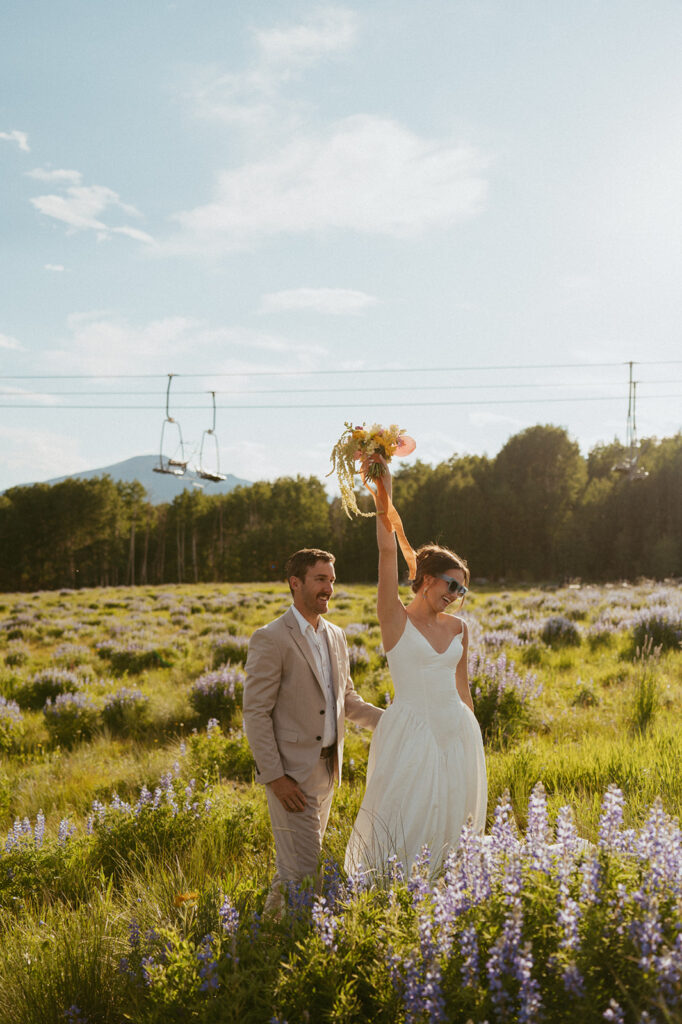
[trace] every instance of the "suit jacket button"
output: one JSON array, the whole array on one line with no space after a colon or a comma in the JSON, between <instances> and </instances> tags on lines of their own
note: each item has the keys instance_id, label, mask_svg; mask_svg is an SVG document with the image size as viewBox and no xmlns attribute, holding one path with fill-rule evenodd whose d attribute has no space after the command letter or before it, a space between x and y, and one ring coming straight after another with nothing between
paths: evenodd
<instances>
[{"instance_id":1,"label":"suit jacket button","mask_svg":"<svg viewBox=\"0 0 682 1024\"><path fill-rule=\"evenodd\" d=\"M324 715L325 714L325 710L324 709L319 711L320 715Z\"/></svg>"},{"instance_id":2,"label":"suit jacket button","mask_svg":"<svg viewBox=\"0 0 682 1024\"><path fill-rule=\"evenodd\" d=\"M321 736L317 736L316 739L317 741L321 741L322 737Z\"/></svg>"}]
</instances>

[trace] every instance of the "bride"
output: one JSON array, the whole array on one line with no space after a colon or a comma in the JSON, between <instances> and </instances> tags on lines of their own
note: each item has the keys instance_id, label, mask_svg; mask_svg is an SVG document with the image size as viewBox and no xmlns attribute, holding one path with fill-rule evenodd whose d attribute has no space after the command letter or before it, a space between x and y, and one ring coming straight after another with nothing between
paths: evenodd
<instances>
[{"instance_id":1,"label":"bride","mask_svg":"<svg viewBox=\"0 0 682 1024\"><path fill-rule=\"evenodd\" d=\"M382 716L372 738L368 763L366 791L346 849L345 866L347 873L361 866L379 876L387 871L387 860L394 855L408 873L425 843L431 852L431 871L438 870L449 850L457 845L462 827L470 816L476 831L484 831L487 797L486 770L480 728L475 718L467 673L467 627L464 620L448 613L451 605L463 602L470 576L466 562L447 548L428 544L417 550L417 575L411 585L414 596L405 608L399 597L396 536L388 527L385 514L377 514L379 561L377 608L384 647L395 690L395 701ZM390 496L391 474L386 463L383 481Z\"/></svg>"}]
</instances>

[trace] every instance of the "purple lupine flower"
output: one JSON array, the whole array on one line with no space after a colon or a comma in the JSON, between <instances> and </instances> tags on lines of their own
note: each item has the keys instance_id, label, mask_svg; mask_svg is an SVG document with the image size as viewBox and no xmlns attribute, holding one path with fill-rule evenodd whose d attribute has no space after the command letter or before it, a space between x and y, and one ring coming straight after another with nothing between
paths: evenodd
<instances>
[{"instance_id":1,"label":"purple lupine flower","mask_svg":"<svg viewBox=\"0 0 682 1024\"><path fill-rule=\"evenodd\" d=\"M523 854L530 858L530 867L535 870L539 870L546 874L550 874L551 866L551 859L549 845L551 834L548 817L545 791L543 784L539 781L534 787L529 798L528 811L528 817L525 842L523 846Z\"/></svg>"},{"instance_id":2,"label":"purple lupine flower","mask_svg":"<svg viewBox=\"0 0 682 1024\"><path fill-rule=\"evenodd\" d=\"M674 1006L679 1005L682 982L682 930L677 935L673 945L662 950L660 954L654 958L654 964L658 980L663 994L669 1005Z\"/></svg>"},{"instance_id":3,"label":"purple lupine flower","mask_svg":"<svg viewBox=\"0 0 682 1024\"><path fill-rule=\"evenodd\" d=\"M71 825L68 818L65 818L60 821L58 832L58 844L60 847L64 846L69 838L74 834L76 830L74 825Z\"/></svg>"},{"instance_id":4,"label":"purple lupine flower","mask_svg":"<svg viewBox=\"0 0 682 1024\"><path fill-rule=\"evenodd\" d=\"M387 867L389 877L392 887L403 881L405 876L404 867L402 863L398 858L396 854L392 854L387 859Z\"/></svg>"},{"instance_id":5,"label":"purple lupine flower","mask_svg":"<svg viewBox=\"0 0 682 1024\"><path fill-rule=\"evenodd\" d=\"M563 985L565 990L568 994L578 998L583 998L585 993L584 984L584 978L575 963L570 963L565 969L562 976Z\"/></svg>"},{"instance_id":6,"label":"purple lupine flower","mask_svg":"<svg viewBox=\"0 0 682 1024\"><path fill-rule=\"evenodd\" d=\"M17 702L0 695L0 722L5 721L9 724L13 725L18 724L23 721L23 715Z\"/></svg>"},{"instance_id":7,"label":"purple lupine flower","mask_svg":"<svg viewBox=\"0 0 682 1024\"><path fill-rule=\"evenodd\" d=\"M529 701L539 696L542 690L542 685L537 683L536 676L531 672L522 677L513 662L508 659L506 653L502 653L494 660L488 658L476 649L470 657L469 674L472 681L480 679L487 689L494 689L499 699L507 691L514 692L522 705L527 705Z\"/></svg>"},{"instance_id":8,"label":"purple lupine flower","mask_svg":"<svg viewBox=\"0 0 682 1024\"><path fill-rule=\"evenodd\" d=\"M351 644L348 649L349 661L351 670L369 664L369 653L364 645Z\"/></svg>"},{"instance_id":9,"label":"purple lupine flower","mask_svg":"<svg viewBox=\"0 0 682 1024\"><path fill-rule=\"evenodd\" d=\"M144 783L139 794L138 799L133 809L134 817L138 817L143 807L149 804L153 801L152 795Z\"/></svg>"},{"instance_id":10,"label":"purple lupine flower","mask_svg":"<svg viewBox=\"0 0 682 1024\"><path fill-rule=\"evenodd\" d=\"M136 919L132 918L129 924L128 931L128 937L130 948L133 950L137 949L140 945L140 932L139 925Z\"/></svg>"},{"instance_id":11,"label":"purple lupine flower","mask_svg":"<svg viewBox=\"0 0 682 1024\"><path fill-rule=\"evenodd\" d=\"M325 947L332 952L336 952L336 944L335 939L338 926L338 920L332 913L324 896L316 896L313 903L312 912L312 918L315 931Z\"/></svg>"},{"instance_id":12,"label":"purple lupine flower","mask_svg":"<svg viewBox=\"0 0 682 1024\"><path fill-rule=\"evenodd\" d=\"M72 1004L68 1009L64 1010L62 1015L67 1024L88 1024L88 1018L80 1008L76 1004Z\"/></svg>"},{"instance_id":13,"label":"purple lupine flower","mask_svg":"<svg viewBox=\"0 0 682 1024\"><path fill-rule=\"evenodd\" d=\"M154 975L154 968L157 966L152 956L148 956L141 959L141 966L144 980L147 986L151 987Z\"/></svg>"},{"instance_id":14,"label":"purple lupine flower","mask_svg":"<svg viewBox=\"0 0 682 1024\"><path fill-rule=\"evenodd\" d=\"M564 877L572 868L576 857L582 847L573 819L573 810L568 804L560 808L556 818L555 831L559 869L560 876Z\"/></svg>"},{"instance_id":15,"label":"purple lupine flower","mask_svg":"<svg viewBox=\"0 0 682 1024\"><path fill-rule=\"evenodd\" d=\"M429 882L429 868L431 856L428 846L424 845L414 861L408 882L408 890L412 895L412 901L415 906L430 893Z\"/></svg>"},{"instance_id":16,"label":"purple lupine flower","mask_svg":"<svg viewBox=\"0 0 682 1024\"><path fill-rule=\"evenodd\" d=\"M45 825L45 817L41 808L36 817L36 823L34 833L34 841L36 849L41 849L43 844Z\"/></svg>"},{"instance_id":17,"label":"purple lupine flower","mask_svg":"<svg viewBox=\"0 0 682 1024\"><path fill-rule=\"evenodd\" d=\"M509 854L504 862L501 881L505 902L509 906L513 906L518 903L523 887L523 883L522 862L520 850L514 850Z\"/></svg>"},{"instance_id":18,"label":"purple lupine flower","mask_svg":"<svg viewBox=\"0 0 682 1024\"><path fill-rule=\"evenodd\" d=\"M344 896L350 899L356 899L359 895L370 887L371 881L371 875L360 862L355 869L347 876L346 884L344 888Z\"/></svg>"},{"instance_id":19,"label":"purple lupine flower","mask_svg":"<svg viewBox=\"0 0 682 1024\"><path fill-rule=\"evenodd\" d=\"M228 936L233 937L236 933L239 923L239 913L228 895L224 895L222 904L219 909L218 914L222 929Z\"/></svg>"},{"instance_id":20,"label":"purple lupine flower","mask_svg":"<svg viewBox=\"0 0 682 1024\"><path fill-rule=\"evenodd\" d=\"M344 631L347 637L353 637L368 632L369 628L366 624L360 623L350 623L345 627Z\"/></svg>"},{"instance_id":21,"label":"purple lupine flower","mask_svg":"<svg viewBox=\"0 0 682 1024\"><path fill-rule=\"evenodd\" d=\"M677 896L682 895L682 832L677 821L665 813L660 797L656 797L646 822L634 842L637 857L648 864L647 876L650 887L655 891L662 892L670 888Z\"/></svg>"},{"instance_id":22,"label":"purple lupine flower","mask_svg":"<svg viewBox=\"0 0 682 1024\"><path fill-rule=\"evenodd\" d=\"M500 799L495 810L493 824L491 831L491 853L494 859L504 858L510 851L518 849L519 843L510 796L507 790Z\"/></svg>"},{"instance_id":23,"label":"purple lupine flower","mask_svg":"<svg viewBox=\"0 0 682 1024\"><path fill-rule=\"evenodd\" d=\"M479 950L477 933L474 926L469 926L462 930L460 949L463 959L461 970L462 983L466 986L474 988L478 986L479 980L478 972L479 970Z\"/></svg>"},{"instance_id":24,"label":"purple lupine flower","mask_svg":"<svg viewBox=\"0 0 682 1024\"><path fill-rule=\"evenodd\" d=\"M218 968L213 948L214 936L209 932L202 940L197 949L196 953L196 957L200 964L199 975L202 980L200 986L200 991L205 992L216 992L219 986Z\"/></svg>"},{"instance_id":25,"label":"purple lupine flower","mask_svg":"<svg viewBox=\"0 0 682 1024\"><path fill-rule=\"evenodd\" d=\"M510 996L504 984L504 978L512 973L516 951L520 942L523 918L518 900L506 916L501 933L491 948L486 965L491 1000L498 1015L503 1019L507 1018L511 1013L512 1009Z\"/></svg>"},{"instance_id":26,"label":"purple lupine flower","mask_svg":"<svg viewBox=\"0 0 682 1024\"><path fill-rule=\"evenodd\" d=\"M114 790L110 804L110 809L117 812L123 813L127 813L131 812L131 805L127 802L121 799L116 791Z\"/></svg>"},{"instance_id":27,"label":"purple lupine flower","mask_svg":"<svg viewBox=\"0 0 682 1024\"><path fill-rule=\"evenodd\" d=\"M617 852L621 850L621 830L623 821L624 799L622 792L616 785L611 784L608 788L602 802L602 811L599 823L599 847L608 851Z\"/></svg>"},{"instance_id":28,"label":"purple lupine flower","mask_svg":"<svg viewBox=\"0 0 682 1024\"><path fill-rule=\"evenodd\" d=\"M604 1020L608 1021L611 1024L625 1024L625 1016L621 1007L617 1001L611 998L608 1008L602 1014Z\"/></svg>"},{"instance_id":29,"label":"purple lupine flower","mask_svg":"<svg viewBox=\"0 0 682 1024\"><path fill-rule=\"evenodd\" d=\"M533 1024L537 1020L542 1008L539 983L532 976L533 959L531 946L530 942L526 942L522 948L515 953L513 961L513 972L519 983L519 1005L518 1020L519 1024Z\"/></svg>"},{"instance_id":30,"label":"purple lupine flower","mask_svg":"<svg viewBox=\"0 0 682 1024\"><path fill-rule=\"evenodd\" d=\"M583 902L587 904L598 904L601 885L602 875L601 866L596 851L590 851L581 865L581 876L580 897Z\"/></svg>"},{"instance_id":31,"label":"purple lupine flower","mask_svg":"<svg viewBox=\"0 0 682 1024\"><path fill-rule=\"evenodd\" d=\"M557 922L562 934L559 944L561 948L575 950L580 946L579 926L582 915L580 904L567 894L561 898L557 915Z\"/></svg>"}]
</instances>

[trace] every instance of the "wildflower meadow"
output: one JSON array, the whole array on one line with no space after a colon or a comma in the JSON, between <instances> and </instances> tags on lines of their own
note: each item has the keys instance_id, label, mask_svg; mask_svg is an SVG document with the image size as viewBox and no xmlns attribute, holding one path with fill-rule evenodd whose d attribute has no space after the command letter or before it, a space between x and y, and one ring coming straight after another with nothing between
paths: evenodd
<instances>
[{"instance_id":1,"label":"wildflower meadow","mask_svg":"<svg viewBox=\"0 0 682 1024\"><path fill-rule=\"evenodd\" d=\"M427 848L414 868L391 861L381 879L342 872L344 850L363 792L370 736L350 725L347 733L343 784L337 791L325 842L321 885L292 889L281 921L261 914L275 857L264 793L253 781L253 763L240 721L246 648L251 631L285 611L291 601L285 584L193 585L91 589L0 595L0 1024L166 1024L172 1022L271 1024L472 1022L669 1024L682 1021L682 729L682 587L674 581L632 584L472 589L463 612L469 624L471 688L485 742L489 781L488 823L483 837L466 828L441 872L432 872ZM393 693L369 586L338 586L329 617L346 631L355 685L366 699L386 707Z\"/></svg>"}]
</instances>

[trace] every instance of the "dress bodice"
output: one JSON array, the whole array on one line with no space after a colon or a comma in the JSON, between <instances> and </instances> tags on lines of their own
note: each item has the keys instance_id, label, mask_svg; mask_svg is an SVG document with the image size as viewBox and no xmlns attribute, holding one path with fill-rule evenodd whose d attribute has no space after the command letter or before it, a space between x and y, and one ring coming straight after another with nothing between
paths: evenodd
<instances>
[{"instance_id":1,"label":"dress bodice","mask_svg":"<svg viewBox=\"0 0 682 1024\"><path fill-rule=\"evenodd\" d=\"M427 639L412 622L408 615L404 631L397 643L386 655L395 690L394 706L411 712L425 722L439 745L447 743L455 720L463 713L470 713L456 689L455 672L463 653L462 632L456 635L444 652L438 653Z\"/></svg>"}]
</instances>

